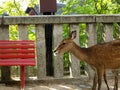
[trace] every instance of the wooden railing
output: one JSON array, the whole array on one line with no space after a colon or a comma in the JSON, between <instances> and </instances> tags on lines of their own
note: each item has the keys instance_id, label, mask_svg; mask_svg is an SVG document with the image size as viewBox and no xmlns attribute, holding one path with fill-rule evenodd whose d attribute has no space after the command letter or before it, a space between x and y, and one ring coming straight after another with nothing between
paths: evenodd
<instances>
[{"instance_id":1,"label":"wooden railing","mask_svg":"<svg viewBox=\"0 0 120 90\"><path fill-rule=\"evenodd\" d=\"M86 25L85 34L86 32L86 43L88 47L93 45L97 44L98 30L99 27L102 26L101 30L102 36L103 41L107 42L108 41L113 40L113 30L114 32L113 24L117 23L119 26L120 20L120 15L78 15L58 16L54 16L50 15L52 16L27 16L9 17L11 16L0 17L0 40L9 40L9 26L12 25L18 25L18 39L20 40L24 40L28 39L28 25L34 25L35 27L35 31L36 49L36 53L37 69L36 74L37 72L37 78L40 79L46 78L46 69L45 50L46 52L45 43L45 37L44 24L53 24L54 28L53 29L54 44L53 47L56 47L58 43L62 40L62 34L63 24L68 24L69 26L69 30L77 30L77 37L75 41L78 45L79 43L79 25L84 24ZM54 78L62 78L64 77L63 62L63 57L61 56L56 56L58 57L54 57L53 63L54 69ZM70 68L70 77L78 78L81 77L80 72L80 61L76 59L72 54L70 57L70 63L71 61ZM88 68L87 72L91 78L93 76L93 72L92 70ZM2 70L2 76L6 76L6 71ZM117 36L119 39L119 30L117 30ZM8 68L7 70L9 70L9 67L2 67L5 68L3 69ZM117 25L116 26L117 28Z\"/></svg>"}]
</instances>

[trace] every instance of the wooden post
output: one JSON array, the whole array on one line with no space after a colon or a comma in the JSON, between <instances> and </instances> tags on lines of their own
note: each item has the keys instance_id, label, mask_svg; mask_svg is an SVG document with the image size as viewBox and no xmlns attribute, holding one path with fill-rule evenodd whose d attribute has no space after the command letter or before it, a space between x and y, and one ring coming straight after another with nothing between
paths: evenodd
<instances>
[{"instance_id":1,"label":"wooden post","mask_svg":"<svg viewBox=\"0 0 120 90\"><path fill-rule=\"evenodd\" d=\"M63 77L63 72L64 74L63 67L63 55L57 55L59 56L55 56L54 59L54 75L56 78L60 78ZM62 25L56 24L54 26L53 36L54 38L54 48L59 44L62 39Z\"/></svg>"},{"instance_id":2,"label":"wooden post","mask_svg":"<svg viewBox=\"0 0 120 90\"><path fill-rule=\"evenodd\" d=\"M94 23L90 23L86 25L87 39L87 46L89 47L94 45L97 44L97 35L96 24ZM89 77L90 80L93 79L94 75L94 73L90 66L88 64L88 70L87 70Z\"/></svg>"},{"instance_id":3,"label":"wooden post","mask_svg":"<svg viewBox=\"0 0 120 90\"><path fill-rule=\"evenodd\" d=\"M74 55L70 54L70 64L71 62L70 66L71 64L70 69L70 76L75 78L80 77L80 60L77 59ZM72 31L76 30L77 32L77 36L74 41L79 45L79 28L78 24L70 24L70 31Z\"/></svg>"},{"instance_id":4,"label":"wooden post","mask_svg":"<svg viewBox=\"0 0 120 90\"><path fill-rule=\"evenodd\" d=\"M25 66L20 66L20 78L21 82L20 80L20 86L21 90L24 90L25 84L25 75L24 77L25 73L24 69L25 71Z\"/></svg>"},{"instance_id":5,"label":"wooden post","mask_svg":"<svg viewBox=\"0 0 120 90\"><path fill-rule=\"evenodd\" d=\"M37 73L37 77L38 79L42 79L46 77L46 53L45 40L45 36L44 25L36 25L36 52L37 66L37 71L38 69Z\"/></svg>"}]
</instances>

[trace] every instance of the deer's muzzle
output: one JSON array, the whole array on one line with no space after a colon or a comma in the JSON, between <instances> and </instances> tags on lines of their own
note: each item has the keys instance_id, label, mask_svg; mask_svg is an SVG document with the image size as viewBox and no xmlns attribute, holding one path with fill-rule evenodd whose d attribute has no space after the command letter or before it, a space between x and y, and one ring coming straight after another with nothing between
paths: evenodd
<instances>
[{"instance_id":1,"label":"deer's muzzle","mask_svg":"<svg viewBox=\"0 0 120 90\"><path fill-rule=\"evenodd\" d=\"M54 56L58 56L56 55L60 52L57 50L53 50Z\"/></svg>"}]
</instances>

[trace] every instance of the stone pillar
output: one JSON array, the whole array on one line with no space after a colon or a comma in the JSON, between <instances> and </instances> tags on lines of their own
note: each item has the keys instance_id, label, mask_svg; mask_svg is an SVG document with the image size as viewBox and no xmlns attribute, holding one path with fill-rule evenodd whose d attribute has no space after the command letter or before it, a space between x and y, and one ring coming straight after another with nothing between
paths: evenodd
<instances>
[{"instance_id":1,"label":"stone pillar","mask_svg":"<svg viewBox=\"0 0 120 90\"><path fill-rule=\"evenodd\" d=\"M37 73L37 77L39 80L45 78L46 76L46 54L45 41L45 35L44 26L42 25L36 25L36 34L35 32L36 38L36 53L37 67L37 71L38 69Z\"/></svg>"},{"instance_id":2,"label":"stone pillar","mask_svg":"<svg viewBox=\"0 0 120 90\"><path fill-rule=\"evenodd\" d=\"M54 76L55 78L59 78L63 77L64 70L63 69L63 55L57 55L59 56L55 56L54 59ZM54 43L54 48L61 42L62 38L62 25L58 24L55 24L54 27L53 31Z\"/></svg>"},{"instance_id":3,"label":"stone pillar","mask_svg":"<svg viewBox=\"0 0 120 90\"><path fill-rule=\"evenodd\" d=\"M9 26L7 25L0 25L0 32L1 36L0 34L0 40L9 40ZM10 69L11 68L7 66L5 67L1 67L1 81L6 81L11 80Z\"/></svg>"}]
</instances>

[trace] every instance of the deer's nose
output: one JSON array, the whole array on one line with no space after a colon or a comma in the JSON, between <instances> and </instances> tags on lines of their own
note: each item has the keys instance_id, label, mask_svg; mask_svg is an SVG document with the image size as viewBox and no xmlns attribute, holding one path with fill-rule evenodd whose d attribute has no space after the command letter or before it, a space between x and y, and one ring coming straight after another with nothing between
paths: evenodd
<instances>
[{"instance_id":1,"label":"deer's nose","mask_svg":"<svg viewBox=\"0 0 120 90\"><path fill-rule=\"evenodd\" d=\"M56 49L54 51L53 49L54 56L57 56L58 52Z\"/></svg>"}]
</instances>

